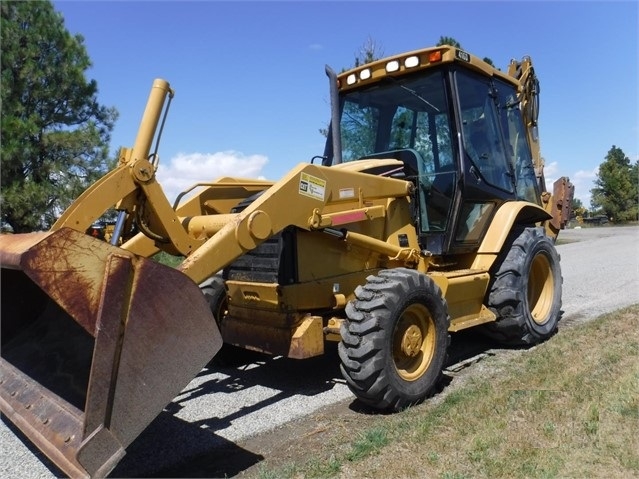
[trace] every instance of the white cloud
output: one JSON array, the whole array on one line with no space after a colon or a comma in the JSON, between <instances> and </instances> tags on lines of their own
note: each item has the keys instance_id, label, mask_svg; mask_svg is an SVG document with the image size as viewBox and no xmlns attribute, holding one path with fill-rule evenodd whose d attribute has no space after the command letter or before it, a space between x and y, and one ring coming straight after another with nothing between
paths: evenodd
<instances>
[{"instance_id":1,"label":"white cloud","mask_svg":"<svg viewBox=\"0 0 639 479\"><path fill-rule=\"evenodd\" d=\"M313 43L308 46L309 49L315 51L320 51L324 49L323 45L318 43Z\"/></svg>"},{"instance_id":2,"label":"white cloud","mask_svg":"<svg viewBox=\"0 0 639 479\"><path fill-rule=\"evenodd\" d=\"M575 187L575 197L580 199L584 207L590 208L591 195L590 191L594 186L594 181L597 176L599 167L598 166L591 170L579 170L570 178Z\"/></svg>"},{"instance_id":3,"label":"white cloud","mask_svg":"<svg viewBox=\"0 0 639 479\"><path fill-rule=\"evenodd\" d=\"M560 170L558 162L552 162L544 166L544 173L547 189L552 192L553 183L561 176L568 176L575 189L575 198L578 198L586 208L590 208L590 204L591 196L590 191L594 186L594 181L598 173L598 166L591 170L579 170L573 174L567 174Z\"/></svg>"},{"instance_id":4,"label":"white cloud","mask_svg":"<svg viewBox=\"0 0 639 479\"><path fill-rule=\"evenodd\" d=\"M555 162L548 163L544 165L544 176L547 190L552 192L552 188L555 181L561 176L562 176L558 168L558 164L555 160Z\"/></svg>"},{"instance_id":5,"label":"white cloud","mask_svg":"<svg viewBox=\"0 0 639 479\"><path fill-rule=\"evenodd\" d=\"M180 153L167 163L163 162L157 172L157 178L170 202L172 202L178 194L198 182L209 182L225 176L244 178L261 178L262 170L268 161L266 156L257 154L253 155L246 155L240 152L232 151L211 153Z\"/></svg>"},{"instance_id":6,"label":"white cloud","mask_svg":"<svg viewBox=\"0 0 639 479\"><path fill-rule=\"evenodd\" d=\"M544 165L544 173L546 177L555 177L559 171L558 164L555 160L554 162L549 163Z\"/></svg>"},{"instance_id":7,"label":"white cloud","mask_svg":"<svg viewBox=\"0 0 639 479\"><path fill-rule=\"evenodd\" d=\"M586 180L593 180L597 177L599 167L596 167L592 170L580 170L575 173L575 179Z\"/></svg>"}]
</instances>

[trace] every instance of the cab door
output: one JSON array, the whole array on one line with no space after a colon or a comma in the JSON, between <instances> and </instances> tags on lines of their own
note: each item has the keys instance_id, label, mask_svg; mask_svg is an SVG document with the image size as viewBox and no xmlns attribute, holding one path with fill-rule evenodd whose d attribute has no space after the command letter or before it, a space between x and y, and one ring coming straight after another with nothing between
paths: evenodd
<instances>
[{"instance_id":1,"label":"cab door","mask_svg":"<svg viewBox=\"0 0 639 479\"><path fill-rule=\"evenodd\" d=\"M456 252L475 249L483 237L497 208L506 201L515 198L514 171L509 151L510 145L505 144L500 117L498 92L492 79L475 74L467 70L455 70L453 76L457 100L456 111L456 119L461 145L461 180L462 199L455 223L451 246Z\"/></svg>"}]
</instances>

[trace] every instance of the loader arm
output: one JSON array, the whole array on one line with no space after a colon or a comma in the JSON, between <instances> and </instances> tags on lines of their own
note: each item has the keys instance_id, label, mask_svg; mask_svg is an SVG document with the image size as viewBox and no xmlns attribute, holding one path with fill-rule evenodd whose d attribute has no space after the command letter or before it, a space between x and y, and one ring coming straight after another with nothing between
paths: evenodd
<instances>
[{"instance_id":1,"label":"loader arm","mask_svg":"<svg viewBox=\"0 0 639 479\"><path fill-rule=\"evenodd\" d=\"M215 215L185 219L190 224L198 223L200 229L212 235L205 243L183 261L178 269L198 283L232 263L237 258L290 225L306 230L314 230L337 227L341 225L383 217L385 213L385 205L373 205L376 199L384 203L387 199L407 197L411 194L412 184L406 181L381 177L349 170L308 164L300 164L266 191L242 212L234 215L225 215L226 223L222 225ZM401 250L397 246L395 254Z\"/></svg>"},{"instance_id":2,"label":"loader arm","mask_svg":"<svg viewBox=\"0 0 639 479\"><path fill-rule=\"evenodd\" d=\"M177 214L171 206L156 178L157 165L150 160L149 153L167 97L171 98L173 93L167 81L156 79L152 87L133 148L124 150L117 167L88 188L63 214L52 227L53 231L66 227L83 232L107 210L115 205L118 210L127 215L137 214L137 220L153 232L153 238L167 244L164 249L172 253L186 255L201 245L202 241L189 236L178 220Z\"/></svg>"},{"instance_id":3,"label":"loader arm","mask_svg":"<svg viewBox=\"0 0 639 479\"><path fill-rule=\"evenodd\" d=\"M224 223L225 215L230 213L232 209L240 201L272 186L274 182L261 180L223 177L211 182L205 182L196 183L179 195L175 202L174 208L179 222L192 237L206 240L207 234L206 228L217 230L210 224L213 216L218 223ZM141 232L122 244L122 248L144 257L150 257L162 250L165 245L159 244L153 239ZM182 203L181 197L194 191L197 192ZM202 222L205 226L200 226Z\"/></svg>"}]
</instances>

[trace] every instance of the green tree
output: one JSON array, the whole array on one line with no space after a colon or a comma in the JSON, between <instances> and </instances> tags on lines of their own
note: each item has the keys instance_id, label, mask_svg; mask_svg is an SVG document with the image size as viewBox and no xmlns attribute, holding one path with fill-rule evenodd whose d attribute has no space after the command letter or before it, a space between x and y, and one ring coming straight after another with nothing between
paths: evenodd
<instances>
[{"instance_id":1,"label":"green tree","mask_svg":"<svg viewBox=\"0 0 639 479\"><path fill-rule=\"evenodd\" d=\"M594 209L600 209L612 222L624 222L637 220L639 212L639 160L633 164L620 148L613 145L606 156L605 161L600 165L594 188L590 190L592 195L591 204Z\"/></svg>"},{"instance_id":2,"label":"green tree","mask_svg":"<svg viewBox=\"0 0 639 479\"><path fill-rule=\"evenodd\" d=\"M97 102L97 83L85 79L85 71L92 66L80 35L73 36L66 30L62 16L56 12L49 1L2 1L0 5L1 13L1 98L2 104L0 150L1 158L0 192L2 224L8 225L17 233L49 228L59 214L90 184L108 169L108 144L117 113L115 109L102 106Z\"/></svg>"},{"instance_id":3,"label":"green tree","mask_svg":"<svg viewBox=\"0 0 639 479\"><path fill-rule=\"evenodd\" d=\"M444 36L440 36L439 40L436 46L449 45L459 49L463 49L461 45L457 40L452 37Z\"/></svg>"}]
</instances>

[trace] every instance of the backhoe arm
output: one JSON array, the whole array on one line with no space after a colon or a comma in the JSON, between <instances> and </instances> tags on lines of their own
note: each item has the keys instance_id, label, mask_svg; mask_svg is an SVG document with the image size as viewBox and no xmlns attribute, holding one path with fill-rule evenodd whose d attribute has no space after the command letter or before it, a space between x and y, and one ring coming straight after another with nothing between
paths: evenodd
<instances>
[{"instance_id":1,"label":"backhoe arm","mask_svg":"<svg viewBox=\"0 0 639 479\"><path fill-rule=\"evenodd\" d=\"M564 228L570 218L571 207L574 194L574 186L567 177L562 177L554 182L552 193L547 190L544 172L544 160L541 155L538 131L539 103L539 96L540 90L539 81L534 71L531 58L527 56L520 61L511 60L508 73L519 81L520 85L518 93L523 117L526 128L528 142L530 146L535 172L541 195L541 203L545 210L552 215L552 219L545 222L546 233L555 240L558 235L559 231Z\"/></svg>"}]
</instances>

